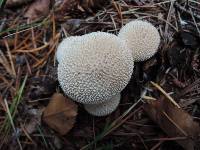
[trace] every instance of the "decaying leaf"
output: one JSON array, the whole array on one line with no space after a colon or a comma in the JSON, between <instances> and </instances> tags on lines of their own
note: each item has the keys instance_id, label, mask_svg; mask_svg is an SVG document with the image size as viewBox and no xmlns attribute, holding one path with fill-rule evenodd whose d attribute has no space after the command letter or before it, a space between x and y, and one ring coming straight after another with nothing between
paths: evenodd
<instances>
[{"instance_id":1,"label":"decaying leaf","mask_svg":"<svg viewBox=\"0 0 200 150\"><path fill-rule=\"evenodd\" d=\"M183 109L179 108L167 99L167 98L163 96L159 98L161 99L155 100L147 100L145 104L144 105L144 109L148 114L151 118L153 120L157 123L164 132L170 136L175 137L186 137L186 139L185 140L181 140L175 141L179 144L185 149L188 150L193 150L196 145L197 138L200 134L200 128L197 122L194 121L192 117L186 112Z\"/></svg>"},{"instance_id":2,"label":"decaying leaf","mask_svg":"<svg viewBox=\"0 0 200 150\"><path fill-rule=\"evenodd\" d=\"M33 0L7 0L5 6L8 7L13 7L17 6L28 3L29 2Z\"/></svg>"},{"instance_id":3,"label":"decaying leaf","mask_svg":"<svg viewBox=\"0 0 200 150\"><path fill-rule=\"evenodd\" d=\"M43 16L47 16L49 12L50 6L50 0L37 0L35 1L31 4L26 12L25 11L24 17L25 17L31 20L36 20L42 17Z\"/></svg>"},{"instance_id":4,"label":"decaying leaf","mask_svg":"<svg viewBox=\"0 0 200 150\"><path fill-rule=\"evenodd\" d=\"M62 135L66 134L73 126L74 125L77 114L77 110L78 110L77 106L74 102L69 99L65 98L62 94L55 93L57 94L54 94L45 110L44 109L43 117L43 121L56 131L60 133Z\"/></svg>"}]
</instances>

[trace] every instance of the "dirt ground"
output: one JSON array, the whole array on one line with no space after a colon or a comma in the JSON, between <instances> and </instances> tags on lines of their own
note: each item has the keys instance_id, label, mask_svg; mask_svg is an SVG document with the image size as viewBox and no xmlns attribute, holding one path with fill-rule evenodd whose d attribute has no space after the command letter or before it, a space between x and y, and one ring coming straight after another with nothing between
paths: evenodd
<instances>
[{"instance_id":1,"label":"dirt ground","mask_svg":"<svg viewBox=\"0 0 200 150\"><path fill-rule=\"evenodd\" d=\"M28 149L57 149L76 150L80 149L99 150L168 150L177 149L196 150L200 149L200 129L199 125L200 121L200 8L200 2L197 0L179 0L175 1L171 0L31 0L27 1L21 0L0 0L0 116L0 149ZM62 90L59 85L57 78L57 62L55 58L56 49L60 41L66 37L70 36L87 34L96 31L100 31L117 34L122 26L135 19L145 20L151 22L159 31L161 38L161 42L157 53L151 58L146 61L135 63L134 71L131 80L121 94L122 98L119 106L115 112L105 117L95 117L87 113L81 104L75 104L79 110L69 110L75 112L73 116L68 116L70 124L69 131L65 129L58 131L47 123L44 118L44 112L55 93L60 93L64 95ZM145 91L146 98L141 98Z\"/></svg>"}]
</instances>

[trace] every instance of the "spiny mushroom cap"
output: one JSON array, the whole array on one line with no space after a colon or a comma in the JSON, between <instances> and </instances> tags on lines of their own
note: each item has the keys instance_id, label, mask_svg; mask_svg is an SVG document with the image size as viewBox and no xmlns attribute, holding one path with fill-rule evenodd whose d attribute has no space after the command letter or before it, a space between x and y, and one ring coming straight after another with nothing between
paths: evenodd
<instances>
[{"instance_id":1,"label":"spiny mushroom cap","mask_svg":"<svg viewBox=\"0 0 200 150\"><path fill-rule=\"evenodd\" d=\"M134 61L143 61L148 59L154 55L157 51L160 41L160 36L158 31L152 24L145 21L135 20L137 21L132 21L128 23L123 27L121 29L118 35L121 39L125 40L129 48L132 50L133 58Z\"/></svg>"},{"instance_id":2,"label":"spiny mushroom cap","mask_svg":"<svg viewBox=\"0 0 200 150\"><path fill-rule=\"evenodd\" d=\"M117 93L121 92L128 83L131 77L132 71L134 66L132 57L131 52L127 47L124 41L118 37L112 34L101 32L95 32L88 34L84 35L77 39L76 44L71 45L70 50L66 51L68 53L63 55L64 57L62 62L58 64L58 79L61 86L66 95L70 97L74 100L81 103L88 104L96 104L108 100Z\"/></svg>"},{"instance_id":3,"label":"spiny mushroom cap","mask_svg":"<svg viewBox=\"0 0 200 150\"><path fill-rule=\"evenodd\" d=\"M85 104L84 106L86 111L91 114L95 116L104 116L108 115L114 111L117 107L119 105L120 99L120 93L114 96L108 101L106 101L100 104Z\"/></svg>"},{"instance_id":4,"label":"spiny mushroom cap","mask_svg":"<svg viewBox=\"0 0 200 150\"><path fill-rule=\"evenodd\" d=\"M80 36L70 36L72 37L68 37L63 40L58 46L56 54L56 58L59 63L61 62L62 58L64 58L63 55L68 53L67 50L68 52L75 43L76 45L76 42L79 37Z\"/></svg>"}]
</instances>

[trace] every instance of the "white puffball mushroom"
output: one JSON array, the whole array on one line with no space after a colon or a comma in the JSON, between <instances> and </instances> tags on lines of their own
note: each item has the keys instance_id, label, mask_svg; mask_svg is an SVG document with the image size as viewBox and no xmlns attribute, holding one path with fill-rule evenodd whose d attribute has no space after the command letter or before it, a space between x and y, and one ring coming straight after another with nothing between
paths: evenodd
<instances>
[{"instance_id":1,"label":"white puffball mushroom","mask_svg":"<svg viewBox=\"0 0 200 150\"><path fill-rule=\"evenodd\" d=\"M67 50L68 52L75 43L76 45L76 42L79 37L80 36L70 36L72 37L68 37L63 40L62 41L58 46L56 53L56 58L59 64L61 61L63 57L64 59L63 55L68 53Z\"/></svg>"},{"instance_id":2,"label":"white puffball mushroom","mask_svg":"<svg viewBox=\"0 0 200 150\"><path fill-rule=\"evenodd\" d=\"M125 42L118 37L116 35L102 32L95 32L81 36L76 40L76 44L72 44L63 56L61 63L58 64L58 79L61 87L66 95L70 97L74 100L80 103L87 104L94 104L101 103L107 101L115 95L123 90L128 83L131 77L134 65L133 59L130 51Z\"/></svg>"},{"instance_id":3,"label":"white puffball mushroom","mask_svg":"<svg viewBox=\"0 0 200 150\"><path fill-rule=\"evenodd\" d=\"M108 101L98 104L85 104L84 106L86 111L91 114L95 116L105 116L111 114L115 109L116 111L116 109L120 102L120 93L114 96Z\"/></svg>"},{"instance_id":4,"label":"white puffball mushroom","mask_svg":"<svg viewBox=\"0 0 200 150\"><path fill-rule=\"evenodd\" d=\"M125 41L130 49L132 50L133 60L137 62L138 61L143 61L148 59L154 55L157 52L160 41L160 36L158 31L151 23L144 21L139 20L135 20L128 23L123 27L121 29L119 32L118 37L119 37Z\"/></svg>"}]
</instances>

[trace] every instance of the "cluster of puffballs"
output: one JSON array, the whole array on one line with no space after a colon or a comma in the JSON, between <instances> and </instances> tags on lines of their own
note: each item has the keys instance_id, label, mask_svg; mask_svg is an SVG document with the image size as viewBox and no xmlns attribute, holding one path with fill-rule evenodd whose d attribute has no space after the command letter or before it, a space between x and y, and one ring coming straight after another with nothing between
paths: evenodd
<instances>
[{"instance_id":1,"label":"cluster of puffballs","mask_svg":"<svg viewBox=\"0 0 200 150\"><path fill-rule=\"evenodd\" d=\"M80 36L73 36L65 38L58 46L56 56L58 63L58 79L61 87L65 94L75 101L83 104L86 111L95 116L104 116L110 114L116 109L120 102L120 92L125 88L132 76L134 66L134 62L143 61L148 59L156 53L160 42L160 35L156 28L149 22L139 20L135 20L128 23L122 27L117 36L113 34L104 32L94 32Z\"/></svg>"}]
</instances>

